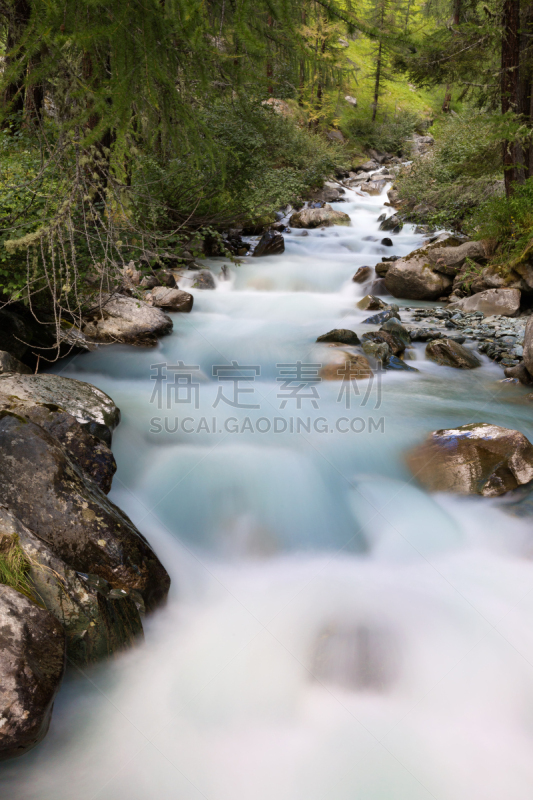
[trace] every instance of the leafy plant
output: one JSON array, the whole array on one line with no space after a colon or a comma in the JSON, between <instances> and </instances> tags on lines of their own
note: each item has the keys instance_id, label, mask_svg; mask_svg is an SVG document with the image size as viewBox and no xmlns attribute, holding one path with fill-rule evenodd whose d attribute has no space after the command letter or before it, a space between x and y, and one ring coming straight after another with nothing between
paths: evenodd
<instances>
[{"instance_id":1,"label":"leafy plant","mask_svg":"<svg viewBox=\"0 0 533 800\"><path fill-rule=\"evenodd\" d=\"M30 563L20 545L17 534L0 538L0 583L11 587L32 600L34 599L31 584L29 577Z\"/></svg>"}]
</instances>

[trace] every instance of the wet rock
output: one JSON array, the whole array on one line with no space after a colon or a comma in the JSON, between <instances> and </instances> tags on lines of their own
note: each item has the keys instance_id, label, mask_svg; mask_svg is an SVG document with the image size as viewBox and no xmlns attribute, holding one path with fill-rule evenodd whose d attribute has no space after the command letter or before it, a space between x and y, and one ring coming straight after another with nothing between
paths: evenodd
<instances>
[{"instance_id":1,"label":"wet rock","mask_svg":"<svg viewBox=\"0 0 533 800\"><path fill-rule=\"evenodd\" d=\"M214 290L216 286L214 277L210 270L204 269L198 271L194 282L192 287L205 290Z\"/></svg>"},{"instance_id":2,"label":"wet rock","mask_svg":"<svg viewBox=\"0 0 533 800\"><path fill-rule=\"evenodd\" d=\"M347 345L359 345L360 341L356 333L350 330L344 329L335 329L327 333L318 337L316 341L320 343L333 343L335 342Z\"/></svg>"},{"instance_id":3,"label":"wet rock","mask_svg":"<svg viewBox=\"0 0 533 800\"><path fill-rule=\"evenodd\" d=\"M290 218L290 225L294 228L309 228L311 229L336 225L350 225L351 221L349 216L343 212L334 210L330 205L326 204L323 208L314 209L310 208L306 208L294 214Z\"/></svg>"},{"instance_id":4,"label":"wet rock","mask_svg":"<svg viewBox=\"0 0 533 800\"><path fill-rule=\"evenodd\" d=\"M419 370L411 366L401 359L394 355L390 355L383 363L384 369L389 370L404 371L408 371L419 372Z\"/></svg>"},{"instance_id":5,"label":"wet rock","mask_svg":"<svg viewBox=\"0 0 533 800\"><path fill-rule=\"evenodd\" d=\"M284 239L281 233L273 230L270 230L265 232L256 246L253 253L253 257L258 257L282 254L285 250L285 246Z\"/></svg>"},{"instance_id":6,"label":"wet rock","mask_svg":"<svg viewBox=\"0 0 533 800\"><path fill-rule=\"evenodd\" d=\"M512 378L518 380L521 384L526 385L533 385L533 376L529 372L523 362L522 362L514 366L509 367L504 370L505 377Z\"/></svg>"},{"instance_id":7,"label":"wet rock","mask_svg":"<svg viewBox=\"0 0 533 800\"><path fill-rule=\"evenodd\" d=\"M429 260L435 270L449 276L455 276L464 263L467 258L471 260L478 261L487 260L485 244L481 241L470 241L456 246L447 246L435 248L429 252Z\"/></svg>"},{"instance_id":8,"label":"wet rock","mask_svg":"<svg viewBox=\"0 0 533 800\"><path fill-rule=\"evenodd\" d=\"M437 363L442 366L448 366L461 369L472 369L480 366L481 362L474 353L451 339L446 339L432 340L426 347L426 356Z\"/></svg>"},{"instance_id":9,"label":"wet rock","mask_svg":"<svg viewBox=\"0 0 533 800\"><path fill-rule=\"evenodd\" d=\"M364 266L359 268L353 277L353 282L360 283L364 283L368 280L372 278L372 268L368 266Z\"/></svg>"},{"instance_id":10,"label":"wet rock","mask_svg":"<svg viewBox=\"0 0 533 800\"><path fill-rule=\"evenodd\" d=\"M364 320L363 324L381 325L386 322L390 319L395 318L400 319L399 313L395 310L391 308L386 309Z\"/></svg>"},{"instance_id":11,"label":"wet rock","mask_svg":"<svg viewBox=\"0 0 533 800\"><path fill-rule=\"evenodd\" d=\"M422 327L423 328L409 328L410 337L412 342L425 342L436 339L442 338L446 338L442 331L435 329L426 328Z\"/></svg>"},{"instance_id":12,"label":"wet rock","mask_svg":"<svg viewBox=\"0 0 533 800\"><path fill-rule=\"evenodd\" d=\"M392 354L390 346L386 341L382 341L364 340L362 343L363 352L368 356L382 362L382 363Z\"/></svg>"},{"instance_id":13,"label":"wet rock","mask_svg":"<svg viewBox=\"0 0 533 800\"><path fill-rule=\"evenodd\" d=\"M160 286L163 286L169 288L174 288L177 286L175 276L170 271L166 270L157 270L154 274L154 276L157 280Z\"/></svg>"},{"instance_id":14,"label":"wet rock","mask_svg":"<svg viewBox=\"0 0 533 800\"><path fill-rule=\"evenodd\" d=\"M83 328L83 333L94 341L105 343L117 342L141 346L155 346L159 336L165 335L171 332L173 325L172 320L163 311L135 298L120 295L103 297L101 306L86 316Z\"/></svg>"},{"instance_id":15,"label":"wet rock","mask_svg":"<svg viewBox=\"0 0 533 800\"><path fill-rule=\"evenodd\" d=\"M474 423L453 429L439 430L431 434L423 444L413 449L406 457L407 464L417 479L430 491L450 491L465 494L478 494L489 497L501 495L533 480L533 447L525 436L518 431L484 423Z\"/></svg>"},{"instance_id":16,"label":"wet rock","mask_svg":"<svg viewBox=\"0 0 533 800\"><path fill-rule=\"evenodd\" d=\"M393 245L393 243L391 239L387 237L381 240L381 244L388 247L392 247Z\"/></svg>"},{"instance_id":17,"label":"wet rock","mask_svg":"<svg viewBox=\"0 0 533 800\"><path fill-rule=\"evenodd\" d=\"M55 554L76 571L94 574L106 580L113 589L135 590L141 594L147 609L152 609L165 600L170 582L167 574L148 543L125 514L112 503L93 481L87 480L81 470L62 448L57 440L42 428L27 420L4 412L5 416L0 421L0 458L4 466L0 474L0 492L3 502L18 519L52 549Z\"/></svg>"},{"instance_id":18,"label":"wet rock","mask_svg":"<svg viewBox=\"0 0 533 800\"><path fill-rule=\"evenodd\" d=\"M146 276L141 280L139 284L141 288L149 289L150 290L156 287L160 286L159 281L155 274L151 274Z\"/></svg>"},{"instance_id":19,"label":"wet rock","mask_svg":"<svg viewBox=\"0 0 533 800\"><path fill-rule=\"evenodd\" d=\"M374 180L367 182L360 187L364 190L363 191L370 195L375 196L380 195L388 184L389 180Z\"/></svg>"},{"instance_id":20,"label":"wet rock","mask_svg":"<svg viewBox=\"0 0 533 800\"><path fill-rule=\"evenodd\" d=\"M384 277L387 273L391 266L391 262L390 262L384 261L386 262L381 262L377 264L376 263L375 270L377 275L381 277Z\"/></svg>"},{"instance_id":21,"label":"wet rock","mask_svg":"<svg viewBox=\"0 0 533 800\"><path fill-rule=\"evenodd\" d=\"M177 312L183 312L187 313L191 311L194 303L194 297L189 293L179 289L171 289L162 286L153 288L151 294L151 301L154 306L170 311Z\"/></svg>"},{"instance_id":22,"label":"wet rock","mask_svg":"<svg viewBox=\"0 0 533 800\"><path fill-rule=\"evenodd\" d=\"M328 186L327 186L313 193L312 199L320 201L324 203L329 203L343 201L345 192L344 188L339 188Z\"/></svg>"},{"instance_id":23,"label":"wet rock","mask_svg":"<svg viewBox=\"0 0 533 800\"><path fill-rule=\"evenodd\" d=\"M403 223L397 215L392 216L387 218L382 221L379 227L380 230L385 231L389 231L393 233L399 233L403 227Z\"/></svg>"},{"instance_id":24,"label":"wet rock","mask_svg":"<svg viewBox=\"0 0 533 800\"><path fill-rule=\"evenodd\" d=\"M32 376L0 376L0 395L6 395L10 397L11 402L21 401L25 404L36 403L62 409L66 411L78 420L81 424L96 423L112 430L117 426L120 420L120 411L111 398L101 390L90 384L81 381L52 374L46 373Z\"/></svg>"},{"instance_id":25,"label":"wet rock","mask_svg":"<svg viewBox=\"0 0 533 800\"><path fill-rule=\"evenodd\" d=\"M82 665L94 662L132 645L137 638L142 635L142 625L137 604L141 599L137 594L125 592L117 597L111 597L111 588L105 580L94 575L84 575L73 570L36 536L5 508L0 507L0 545L2 549L7 542L14 541L21 548L29 563L28 577L34 597L59 620L65 632L68 659L72 663Z\"/></svg>"},{"instance_id":26,"label":"wet rock","mask_svg":"<svg viewBox=\"0 0 533 800\"><path fill-rule=\"evenodd\" d=\"M383 310L389 308L388 304L387 304L378 297L370 294L365 296L357 302L357 307L362 310Z\"/></svg>"},{"instance_id":27,"label":"wet rock","mask_svg":"<svg viewBox=\"0 0 533 800\"><path fill-rule=\"evenodd\" d=\"M530 316L527 322L524 335L523 354L524 363L529 372L533 375L533 316Z\"/></svg>"},{"instance_id":28,"label":"wet rock","mask_svg":"<svg viewBox=\"0 0 533 800\"><path fill-rule=\"evenodd\" d=\"M388 346L392 354L398 356L402 354L405 350L405 345L402 339L393 332L389 331L377 331L373 332L364 333L362 338L363 342L386 343Z\"/></svg>"},{"instance_id":29,"label":"wet rock","mask_svg":"<svg viewBox=\"0 0 533 800\"><path fill-rule=\"evenodd\" d=\"M61 625L51 613L35 604L11 587L0 584L0 759L4 760L24 754L42 740L48 729L54 700L63 676L65 660L65 639Z\"/></svg>"},{"instance_id":30,"label":"wet rock","mask_svg":"<svg viewBox=\"0 0 533 800\"><path fill-rule=\"evenodd\" d=\"M7 373L32 374L32 370L9 353L5 351L0 351L0 374Z\"/></svg>"},{"instance_id":31,"label":"wet rock","mask_svg":"<svg viewBox=\"0 0 533 800\"><path fill-rule=\"evenodd\" d=\"M349 353L345 351L338 351L333 362L322 366L319 375L324 380L364 380L372 377L373 373L368 360L362 355Z\"/></svg>"},{"instance_id":32,"label":"wet rock","mask_svg":"<svg viewBox=\"0 0 533 800\"><path fill-rule=\"evenodd\" d=\"M411 341L410 333L401 323L398 319L393 317L385 322L381 327L380 330L392 333L400 339L407 348L410 345Z\"/></svg>"},{"instance_id":33,"label":"wet rock","mask_svg":"<svg viewBox=\"0 0 533 800\"><path fill-rule=\"evenodd\" d=\"M494 315L517 316L520 307L521 293L518 289L507 288L505 289L490 289L450 304L449 308L466 312L480 311L486 316Z\"/></svg>"}]
</instances>

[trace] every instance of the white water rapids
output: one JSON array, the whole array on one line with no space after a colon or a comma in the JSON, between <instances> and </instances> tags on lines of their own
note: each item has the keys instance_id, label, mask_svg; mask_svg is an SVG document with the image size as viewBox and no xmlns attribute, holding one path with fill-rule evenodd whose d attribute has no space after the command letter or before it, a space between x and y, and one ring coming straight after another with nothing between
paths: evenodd
<instances>
[{"instance_id":1,"label":"white water rapids","mask_svg":"<svg viewBox=\"0 0 533 800\"><path fill-rule=\"evenodd\" d=\"M339 381L317 383L317 409L309 399L284 401L279 364L321 363L333 352L313 342L330 329L372 330L354 303L367 290L351 281L358 266L377 263L386 254L404 255L423 242L408 224L388 249L379 244L378 222L386 197L365 198L350 192L338 209L349 212L353 225L286 235L286 254L230 266L230 281L218 281L216 291L192 290L196 301L191 315L174 314L174 332L151 351L113 345L56 367L65 375L92 382L111 395L123 412L113 445L119 468L111 495L149 539L173 579L168 605L145 621L146 643L104 665L69 674L57 698L49 736L32 753L1 766L0 795L11 800L471 800L532 800L533 786L533 532L530 521L505 514L499 501L428 495L416 486L402 462L402 452L434 429L483 420L520 430L533 440L532 414L523 388L500 383L502 370L485 359L481 368L466 372L443 367L424 360L424 345L416 345L416 373L385 373L379 390L339 398ZM198 366L198 401L158 411L150 365L179 364ZM261 369L238 400L259 409L236 408L216 398L222 385L225 397L233 397L233 382L221 383L212 366L232 363ZM312 419L311 429L295 433L296 418ZM265 429L275 418L287 421L286 432ZM166 432L152 418L169 416ZM219 276L223 258L210 265Z\"/></svg>"}]
</instances>

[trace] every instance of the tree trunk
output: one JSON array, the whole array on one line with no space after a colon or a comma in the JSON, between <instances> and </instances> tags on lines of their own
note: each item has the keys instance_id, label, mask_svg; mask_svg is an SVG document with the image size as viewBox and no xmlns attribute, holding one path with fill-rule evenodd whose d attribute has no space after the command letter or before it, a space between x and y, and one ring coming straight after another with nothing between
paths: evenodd
<instances>
[{"instance_id":1,"label":"tree trunk","mask_svg":"<svg viewBox=\"0 0 533 800\"><path fill-rule=\"evenodd\" d=\"M502 21L501 74L501 108L503 113L519 111L519 73L520 51L519 26L520 22L520 9L519 0L505 0L503 8ZM516 144L504 140L502 147L502 156L506 194L508 196L513 192L513 184L518 180L518 156Z\"/></svg>"},{"instance_id":2,"label":"tree trunk","mask_svg":"<svg viewBox=\"0 0 533 800\"><path fill-rule=\"evenodd\" d=\"M374 123L376 119L378 105L380 84L381 75L382 55L382 41L379 42L376 70L374 90L374 97L372 117L372 122Z\"/></svg>"}]
</instances>

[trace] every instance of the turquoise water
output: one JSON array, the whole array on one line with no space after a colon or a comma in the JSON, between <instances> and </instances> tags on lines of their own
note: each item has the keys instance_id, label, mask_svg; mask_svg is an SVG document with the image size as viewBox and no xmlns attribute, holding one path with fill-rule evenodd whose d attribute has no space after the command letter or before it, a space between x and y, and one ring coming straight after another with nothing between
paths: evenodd
<instances>
[{"instance_id":1,"label":"turquoise water","mask_svg":"<svg viewBox=\"0 0 533 800\"><path fill-rule=\"evenodd\" d=\"M423 345L416 345L410 362L420 373L385 373L348 395L340 382L320 382L299 401L282 379L299 361L313 378L336 351L314 341L335 326L369 331L355 303L367 290L350 280L358 266L376 264L385 253L406 254L423 242L408 225L395 237L393 250L380 246L377 220L386 197L366 198L348 192L349 202L337 206L351 215L352 226L286 236L286 254L230 266L230 281L218 280L216 291L196 291L193 313L174 316L174 332L151 351L112 345L57 366L64 375L92 382L113 396L124 416L112 444L119 467L111 495L152 543L173 579L169 604L146 621L146 643L107 664L68 676L57 700L49 736L34 752L1 767L0 790L14 800L197 800L473 800L530 800L533 772L533 538L531 522L508 515L500 501L428 495L411 480L401 454L433 429L483 420L518 429L533 439L531 408L524 388L501 383L501 369L485 359L482 368L464 373L425 361ZM169 388L177 371L184 378L179 404ZM209 264L221 279L222 258ZM156 364L167 373L158 385Z\"/></svg>"}]
</instances>

